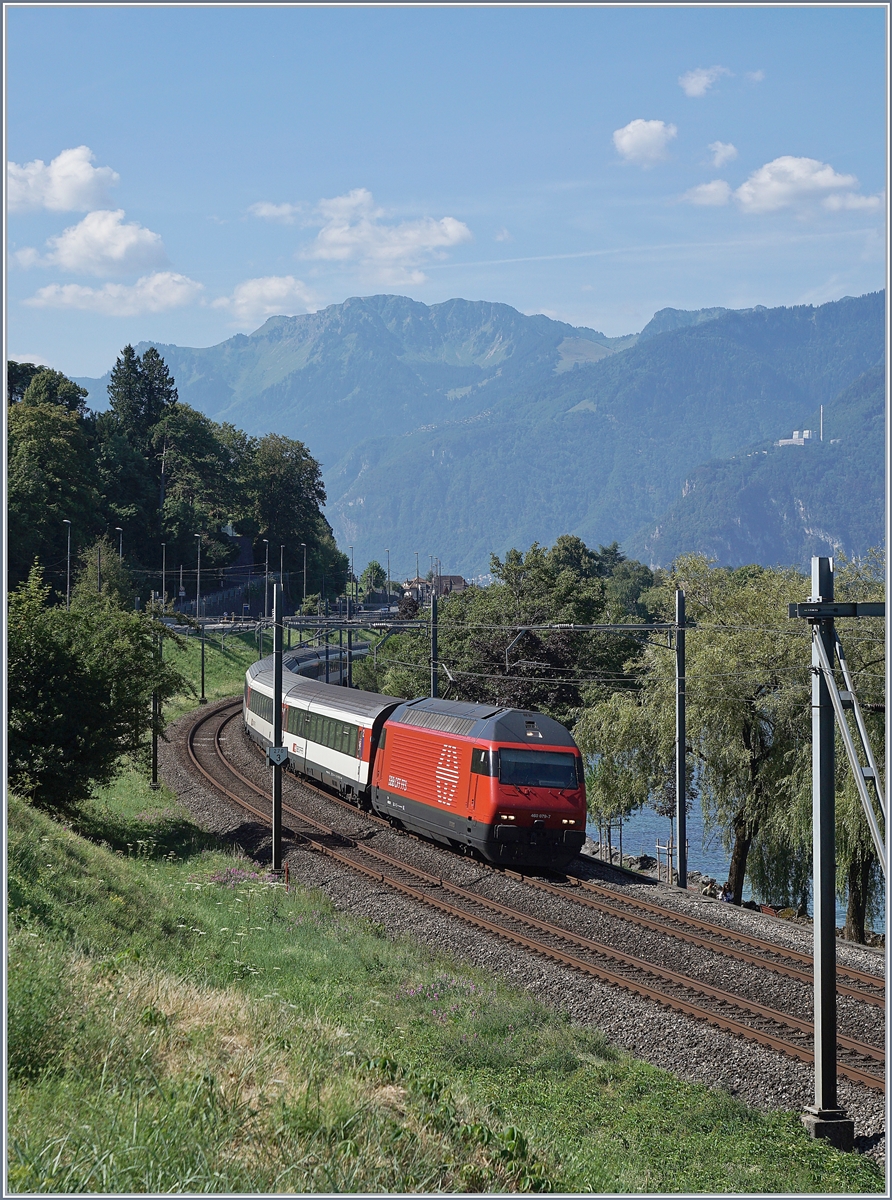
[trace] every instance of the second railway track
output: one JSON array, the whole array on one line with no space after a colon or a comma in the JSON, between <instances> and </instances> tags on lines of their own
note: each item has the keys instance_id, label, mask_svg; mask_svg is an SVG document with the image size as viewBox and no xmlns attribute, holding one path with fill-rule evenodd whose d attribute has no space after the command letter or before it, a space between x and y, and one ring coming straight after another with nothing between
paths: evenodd
<instances>
[{"instance_id":1,"label":"second railway track","mask_svg":"<svg viewBox=\"0 0 892 1200\"><path fill-rule=\"evenodd\" d=\"M673 970L653 964L610 945L468 889L337 831L284 800L283 817L294 837L344 865L420 903L541 956L806 1063L813 1062L811 1022ZM609 888L573 877L561 882L489 868L494 878L506 875L570 904L631 922L642 928L746 963L755 968L810 984L810 958L805 954L632 897L621 897ZM188 751L195 768L221 793L265 822L269 821L269 794L229 761L220 742L225 729L240 713L241 701L233 701L201 715L188 732ZM861 1039L841 1035L838 1040L839 1075L875 1090L883 1091L884 1050ZM865 972L840 967L840 993L874 1008L884 1005L882 980ZM344 804L351 814L390 829L389 823ZM337 804L344 803L301 779L301 786Z\"/></svg>"}]
</instances>

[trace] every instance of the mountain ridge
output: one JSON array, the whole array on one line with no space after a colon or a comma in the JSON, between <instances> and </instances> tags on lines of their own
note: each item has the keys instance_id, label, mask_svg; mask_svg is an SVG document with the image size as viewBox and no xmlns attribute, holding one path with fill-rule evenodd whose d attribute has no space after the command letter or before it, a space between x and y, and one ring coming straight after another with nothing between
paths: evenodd
<instances>
[{"instance_id":1,"label":"mountain ridge","mask_svg":"<svg viewBox=\"0 0 892 1200\"><path fill-rule=\"evenodd\" d=\"M370 558L389 545L394 559L436 552L448 570L474 574L487 569L489 554L573 532L591 544L616 540L636 546L677 503L685 480L697 469L808 424L827 403L883 358L885 294L874 293L821 305L739 310L660 310L640 334L617 339L489 302L455 300L431 307L400 297L360 297L304 317L272 317L257 330L203 350L158 346L176 378L181 397L217 420L230 420L250 432L271 429L302 439L324 466L329 518L341 543Z\"/></svg>"}]
</instances>

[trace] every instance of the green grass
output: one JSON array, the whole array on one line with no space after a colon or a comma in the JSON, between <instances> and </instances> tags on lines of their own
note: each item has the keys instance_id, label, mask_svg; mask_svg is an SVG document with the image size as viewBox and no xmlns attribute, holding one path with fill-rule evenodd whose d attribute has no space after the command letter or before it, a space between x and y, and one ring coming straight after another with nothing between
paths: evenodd
<instances>
[{"instance_id":1,"label":"green grass","mask_svg":"<svg viewBox=\"0 0 892 1200\"><path fill-rule=\"evenodd\" d=\"M220 1192L593 1191L879 1192L884 1182L875 1164L809 1140L794 1114L759 1115L725 1094L688 1084L610 1049L598 1033L575 1025L489 975L457 965L364 921L337 914L322 895L269 883L254 864L213 850L165 792L153 793L132 773L84 813L75 832L12 798L9 810L9 1178L12 1191Z\"/></svg>"},{"instance_id":2,"label":"green grass","mask_svg":"<svg viewBox=\"0 0 892 1200\"><path fill-rule=\"evenodd\" d=\"M243 692L246 668L258 658L257 641L253 634L216 634L205 639L205 697L211 702ZM165 720L172 721L195 707L200 691L201 642L197 635L183 639L184 645L175 647L170 639L165 643L164 656L182 671L195 690L178 698L164 709ZM266 652L269 653L269 639L266 638Z\"/></svg>"},{"instance_id":3,"label":"green grass","mask_svg":"<svg viewBox=\"0 0 892 1200\"><path fill-rule=\"evenodd\" d=\"M205 697L211 702L243 692L246 670L258 657L258 644L254 633L209 635L205 641ZM167 721L172 721L195 707L200 693L200 640L196 635L183 639L183 647L174 646L170 640L165 643L165 656L179 668L191 683L194 691L186 693L164 708L164 716ZM267 655L272 652L271 637L266 633L263 642L263 652ZM292 633L292 648L298 647L298 635ZM366 635L361 634L357 640L366 640ZM287 650L287 636L284 644Z\"/></svg>"},{"instance_id":4,"label":"green grass","mask_svg":"<svg viewBox=\"0 0 892 1200\"><path fill-rule=\"evenodd\" d=\"M595 1030L574 1025L525 994L405 940L391 941L372 923L339 915L322 895L269 882L255 863L223 853L190 820L171 792L149 790L145 769L130 766L66 827L11 797L9 806L8 1175L11 1192L513 1192L883 1192L883 1177L874 1163L809 1140L795 1113L759 1114L724 1093L689 1084L611 1049ZM240 692L257 644L244 635L206 644L206 694L211 700ZM178 655L196 684L200 649L193 639ZM169 718L195 706L196 696L184 696Z\"/></svg>"}]
</instances>

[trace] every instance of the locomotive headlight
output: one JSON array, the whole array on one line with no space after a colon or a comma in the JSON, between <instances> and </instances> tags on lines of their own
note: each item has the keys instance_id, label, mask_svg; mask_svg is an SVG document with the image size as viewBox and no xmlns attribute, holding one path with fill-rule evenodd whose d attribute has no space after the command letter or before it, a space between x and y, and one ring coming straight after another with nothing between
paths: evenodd
<instances>
[{"instance_id":1,"label":"locomotive headlight","mask_svg":"<svg viewBox=\"0 0 892 1200\"><path fill-rule=\"evenodd\" d=\"M506 821L514 821L516 816L508 814L500 814L500 819Z\"/></svg>"},{"instance_id":2,"label":"locomotive headlight","mask_svg":"<svg viewBox=\"0 0 892 1200\"><path fill-rule=\"evenodd\" d=\"M575 819L563 819L562 822L565 825L575 825L576 823Z\"/></svg>"}]
</instances>

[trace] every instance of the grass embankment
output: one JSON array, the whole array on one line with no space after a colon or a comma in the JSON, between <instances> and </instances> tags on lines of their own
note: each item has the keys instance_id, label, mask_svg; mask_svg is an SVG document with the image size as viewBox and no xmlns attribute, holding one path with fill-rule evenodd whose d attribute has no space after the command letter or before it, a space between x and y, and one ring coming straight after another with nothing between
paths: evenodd
<instances>
[{"instance_id":1,"label":"grass embankment","mask_svg":"<svg viewBox=\"0 0 892 1200\"><path fill-rule=\"evenodd\" d=\"M574 1026L523 994L403 940L391 942L371 923L338 915L319 894L268 883L253 863L219 852L164 792L154 793L130 770L68 829L14 800L10 801L9 1182L12 1191L216 1192L589 1191L880 1192L884 1182L875 1164L810 1141L794 1114L759 1115L723 1094L681 1083L665 1073L610 1050L598 1034Z\"/></svg>"},{"instance_id":2,"label":"grass embankment","mask_svg":"<svg viewBox=\"0 0 892 1200\"><path fill-rule=\"evenodd\" d=\"M205 695L209 703L242 692L244 685L244 674L248 666L258 658L258 642L253 634L217 634L207 636L205 643ZM200 678L201 644L199 636L182 637L178 646L170 639L165 641L164 654L192 683L195 689L194 695L186 694L164 708L164 716L167 721L172 721L195 707L200 693ZM270 652L268 635L265 639L265 653Z\"/></svg>"}]
</instances>

